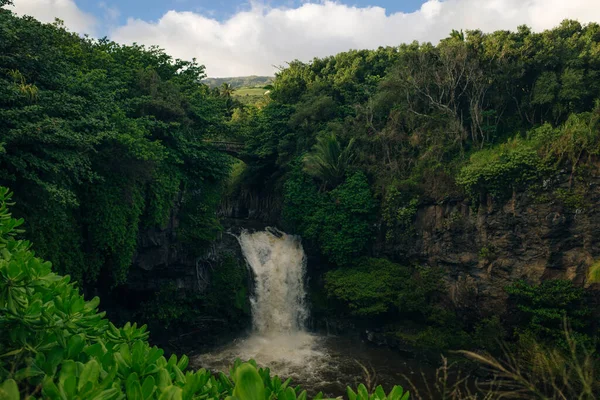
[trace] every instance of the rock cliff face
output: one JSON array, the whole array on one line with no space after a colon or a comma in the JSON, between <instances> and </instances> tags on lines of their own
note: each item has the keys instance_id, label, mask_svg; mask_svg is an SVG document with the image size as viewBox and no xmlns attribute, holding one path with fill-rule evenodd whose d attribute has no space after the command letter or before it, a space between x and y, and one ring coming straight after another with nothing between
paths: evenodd
<instances>
[{"instance_id":1,"label":"rock cliff face","mask_svg":"<svg viewBox=\"0 0 600 400\"><path fill-rule=\"evenodd\" d=\"M586 196L580 199L586 206L580 208L553 195L534 195L515 192L510 200L500 203L487 199L476 209L465 201L454 201L443 204L427 205L420 208L416 216L416 237L408 252L409 258L429 265L442 267L447 273L451 300L457 306L475 308L484 315L496 312L502 307L506 298L504 287L518 279L525 279L535 282L546 279L568 279L584 286L589 266L600 258L600 179L595 178L587 184ZM394 253L393 247L384 246L384 252ZM568 183L564 182L557 189L568 188Z\"/></svg>"},{"instance_id":2,"label":"rock cliff face","mask_svg":"<svg viewBox=\"0 0 600 400\"><path fill-rule=\"evenodd\" d=\"M586 181L585 194L579 201L584 207L555 195L558 189L567 192L570 180L565 175L545 193L514 193L511 199L501 202L487 198L476 208L466 200L455 200L437 204L425 204L420 207L415 218L415 236L402 245L376 240L373 252L379 256L386 256L399 262L410 260L416 263L442 267L445 271L449 289L448 298L456 307L473 311L484 317L505 309L505 287L520 278L535 282L546 279L569 279L583 286L589 266L600 258L600 176ZM138 251L131 269L128 287L135 292L154 291L166 284L174 284L184 292L203 292L210 283L211 269L222 251L236 251L239 258L243 259L236 238L231 234L238 234L241 229L260 230L268 226L280 226L281 200L266 193L255 193L224 201L219 212L224 226L224 233L202 257L194 257L186 246L178 242L176 234L177 218L173 218L166 228L146 230L140 234ZM311 262L319 262L317 251L306 242L305 249ZM309 266L310 270L317 274L322 269Z\"/></svg>"},{"instance_id":3,"label":"rock cliff face","mask_svg":"<svg viewBox=\"0 0 600 400\"><path fill-rule=\"evenodd\" d=\"M223 229L216 241L198 255L197 249L193 249L189 243L182 243L177 236L178 221L177 210L174 210L173 215L168 224L162 228L155 227L141 231L138 238L138 248L128 275L127 288L134 293L154 292L167 285L173 285L182 292L204 292L210 283L210 276L224 252L235 253L237 259L243 260L243 256L238 242L235 236L239 234L242 229L261 230L268 226L270 221L273 225L279 213L279 208L259 197L251 197L223 204L219 212Z\"/></svg>"}]
</instances>

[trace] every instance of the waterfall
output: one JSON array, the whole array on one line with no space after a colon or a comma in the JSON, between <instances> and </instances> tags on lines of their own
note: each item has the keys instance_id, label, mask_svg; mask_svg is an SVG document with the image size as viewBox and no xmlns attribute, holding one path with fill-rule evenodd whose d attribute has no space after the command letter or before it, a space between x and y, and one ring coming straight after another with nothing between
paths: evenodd
<instances>
[{"instance_id":1,"label":"waterfall","mask_svg":"<svg viewBox=\"0 0 600 400\"><path fill-rule=\"evenodd\" d=\"M260 335L265 336L303 331L308 314L305 302L306 294L304 284L306 265L306 258L300 241L298 237L286 234L272 229L265 231L250 233L244 230L238 238L243 254L249 267L253 273L255 282L254 293L251 299L253 324L255 332Z\"/></svg>"},{"instance_id":2,"label":"waterfall","mask_svg":"<svg viewBox=\"0 0 600 400\"><path fill-rule=\"evenodd\" d=\"M254 359L259 366L270 368L271 372L283 378L292 378L295 384L300 384L314 394L320 391L337 396L344 391L346 386L363 379L365 365L370 365L372 360L378 362L377 379L388 376L388 383L396 384L402 376L400 372L405 371L410 374L420 370L421 366L408 367L405 361L389 349L367 350L363 342L309 333L305 329L305 323L308 316L305 291L306 257L299 238L268 227L266 231L251 233L243 231L237 238L248 267L254 280L253 291L251 298L253 329L251 333L211 352L198 355L193 361L194 368L208 368L215 371L227 371L237 357L243 360Z\"/></svg>"},{"instance_id":3,"label":"waterfall","mask_svg":"<svg viewBox=\"0 0 600 400\"><path fill-rule=\"evenodd\" d=\"M251 336L235 341L229 345L214 352L204 354L199 357L200 365L217 370L227 370L236 357L245 360L254 359L259 365L270 367L273 372L284 376L307 380L321 369L327 356L321 349L321 338L305 331L305 324L308 314L305 298L306 292L304 283L306 268L306 257L299 238L268 227L266 231L251 233L244 231L237 237L248 267L251 271L254 279L254 289L251 298L253 329Z\"/></svg>"}]
</instances>

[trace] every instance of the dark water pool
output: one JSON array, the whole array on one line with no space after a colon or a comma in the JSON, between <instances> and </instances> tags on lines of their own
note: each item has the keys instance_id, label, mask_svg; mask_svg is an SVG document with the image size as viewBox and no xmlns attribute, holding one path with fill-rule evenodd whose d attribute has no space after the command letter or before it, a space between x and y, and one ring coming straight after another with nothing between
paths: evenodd
<instances>
[{"instance_id":1,"label":"dark water pool","mask_svg":"<svg viewBox=\"0 0 600 400\"><path fill-rule=\"evenodd\" d=\"M321 391L327 396L334 397L345 395L347 386L355 386L362 381L371 386L382 385L387 392L396 384L409 389L408 378L418 388L422 388L423 374L429 379L434 376L435 372L433 367L385 347L379 347L355 338L335 336L324 336L300 332L296 334L268 336L251 336L235 340L228 345L192 358L193 367L227 371L234 359L255 359L260 366L269 367L273 373L285 378L292 377L294 383L300 385L313 395Z\"/></svg>"}]
</instances>

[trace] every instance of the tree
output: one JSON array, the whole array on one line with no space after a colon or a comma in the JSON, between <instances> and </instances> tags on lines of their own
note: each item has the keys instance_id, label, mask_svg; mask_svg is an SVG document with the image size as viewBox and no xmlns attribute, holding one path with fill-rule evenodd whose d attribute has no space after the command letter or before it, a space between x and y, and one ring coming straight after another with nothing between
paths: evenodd
<instances>
[{"instance_id":1,"label":"tree","mask_svg":"<svg viewBox=\"0 0 600 400\"><path fill-rule=\"evenodd\" d=\"M353 155L352 151L355 139L351 139L344 149L342 148L334 133L328 133L317 138L317 144L313 147L313 151L305 156L303 160L304 166L304 171L308 174L322 181L326 186L331 188L336 186L344 179L348 166L352 163Z\"/></svg>"},{"instance_id":2,"label":"tree","mask_svg":"<svg viewBox=\"0 0 600 400\"><path fill-rule=\"evenodd\" d=\"M234 90L233 90L232 86L228 83L224 82L221 86L220 93L222 97L229 98L232 96Z\"/></svg>"},{"instance_id":3,"label":"tree","mask_svg":"<svg viewBox=\"0 0 600 400\"><path fill-rule=\"evenodd\" d=\"M230 158L205 144L205 138L223 132L228 103L199 81L204 75L204 67L194 61L175 60L156 47L124 46L109 41L83 38L55 24L43 24L30 17L19 17L3 10L0 14L0 55L0 156L0 184L12 187L17 201L16 214L25 217L28 231L37 245L38 254L52 261L58 271L72 275L80 284L88 288L100 281L110 284L121 283L125 280L137 246L139 228L165 226L175 207L179 212L179 238L195 242L194 249L202 250L200 244L212 240L220 228L215 211L219 201L220 185L228 174Z\"/></svg>"}]
</instances>

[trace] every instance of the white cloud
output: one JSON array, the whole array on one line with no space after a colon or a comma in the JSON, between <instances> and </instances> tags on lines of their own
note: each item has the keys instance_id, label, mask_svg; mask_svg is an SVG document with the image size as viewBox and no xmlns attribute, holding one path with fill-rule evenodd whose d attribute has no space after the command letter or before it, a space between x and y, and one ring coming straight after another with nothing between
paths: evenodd
<instances>
[{"instance_id":1,"label":"white cloud","mask_svg":"<svg viewBox=\"0 0 600 400\"><path fill-rule=\"evenodd\" d=\"M98 7L104 11L104 19L110 22L111 23L117 20L121 14L118 8L116 7L112 7L108 5L103 1L102 0L99 4L98 2Z\"/></svg>"},{"instance_id":2,"label":"white cloud","mask_svg":"<svg viewBox=\"0 0 600 400\"><path fill-rule=\"evenodd\" d=\"M13 11L20 15L30 15L43 22L54 22L55 18L61 19L70 30L80 33L94 34L97 22L93 16L84 12L77 7L74 0L14 0L14 7Z\"/></svg>"},{"instance_id":3,"label":"white cloud","mask_svg":"<svg viewBox=\"0 0 600 400\"><path fill-rule=\"evenodd\" d=\"M566 18L578 19L582 22L600 21L600 0L427 0L417 12L388 14L382 7L354 7L331 1L304 4L295 8L270 8L254 2L250 11L239 12L222 23L200 13L170 11L156 22L148 22L131 18L125 25L114 30L111 35L114 40L125 43L156 44L164 48L175 57L186 59L196 58L206 65L209 76L226 76L256 74L272 74L275 70L274 65L281 65L294 59L307 60L334 54L353 48L375 48L379 46L394 45L415 40L436 42L449 34L452 29L479 29L488 32L500 29L516 29L517 25L526 24L539 31L553 27Z\"/></svg>"},{"instance_id":4,"label":"white cloud","mask_svg":"<svg viewBox=\"0 0 600 400\"><path fill-rule=\"evenodd\" d=\"M480 29L486 32L502 29L515 29L518 25L527 24L537 31L553 27L566 18L577 19L584 23L595 21L600 23L600 0L427 0L420 9L412 13L397 13L386 15L386 10L380 7L354 7L331 1L304 2L296 7L268 7L264 2L250 1L250 10L239 11L224 21L217 20L207 11L185 12L169 11L156 21L151 22L130 18L125 25L111 28L110 37L117 42L158 45L177 58L190 59L195 57L206 66L209 76L225 76L274 73L276 66L295 59L307 61L313 58L332 55L342 51L398 44L415 40L436 42L449 34L452 29ZM79 10L73 0L16 0L17 13L32 15L44 21L52 21L56 16L64 20L68 27L78 32L93 32L96 22L95 18ZM114 16L119 10L111 10Z\"/></svg>"}]
</instances>

